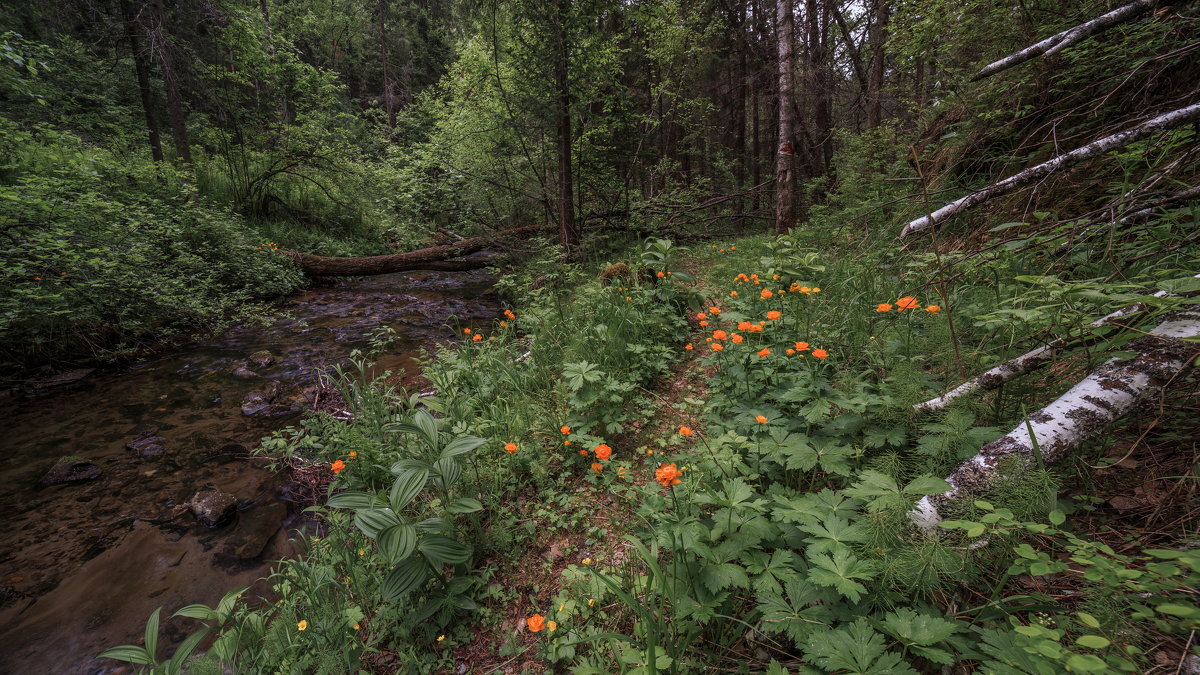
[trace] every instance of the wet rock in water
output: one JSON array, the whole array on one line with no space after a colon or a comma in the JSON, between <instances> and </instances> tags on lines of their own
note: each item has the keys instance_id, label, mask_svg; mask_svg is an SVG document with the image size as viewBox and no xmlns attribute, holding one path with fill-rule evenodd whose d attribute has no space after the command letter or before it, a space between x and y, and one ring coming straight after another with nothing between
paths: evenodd
<instances>
[{"instance_id":1,"label":"wet rock in water","mask_svg":"<svg viewBox=\"0 0 1200 675\"><path fill-rule=\"evenodd\" d=\"M100 467L88 459L78 456L65 456L56 461L52 468L39 480L42 485L55 485L85 482L99 478L102 473Z\"/></svg>"},{"instance_id":2,"label":"wet rock in water","mask_svg":"<svg viewBox=\"0 0 1200 675\"><path fill-rule=\"evenodd\" d=\"M159 429L155 428L146 430L135 436L133 440L126 444L126 449L136 453L137 455L145 457L156 456L162 454L165 450L165 444L167 438L157 435Z\"/></svg>"},{"instance_id":3,"label":"wet rock in water","mask_svg":"<svg viewBox=\"0 0 1200 675\"><path fill-rule=\"evenodd\" d=\"M258 377L257 373L253 371L248 369L245 365L240 365L231 373L235 376L242 377Z\"/></svg>"},{"instance_id":4,"label":"wet rock in water","mask_svg":"<svg viewBox=\"0 0 1200 675\"><path fill-rule=\"evenodd\" d=\"M197 493L187 502L187 506L200 521L210 528L214 528L226 522L236 514L237 499L234 495L216 490L204 490Z\"/></svg>"},{"instance_id":5,"label":"wet rock in water","mask_svg":"<svg viewBox=\"0 0 1200 675\"><path fill-rule=\"evenodd\" d=\"M273 502L262 506L248 509L242 513L235 531L229 535L227 552L238 559L246 560L260 558L287 515L287 506L279 502Z\"/></svg>"},{"instance_id":6,"label":"wet rock in water","mask_svg":"<svg viewBox=\"0 0 1200 675\"><path fill-rule=\"evenodd\" d=\"M300 406L294 402L286 401L277 401L283 391L283 385L278 381L272 381L269 387L264 391L255 391L248 393L243 402L241 408L242 414L249 416L256 415L271 417L296 413L300 411Z\"/></svg>"},{"instance_id":7,"label":"wet rock in water","mask_svg":"<svg viewBox=\"0 0 1200 675\"><path fill-rule=\"evenodd\" d=\"M260 350L251 354L247 360L249 365L259 369L267 368L275 362L275 356L270 352L266 350Z\"/></svg>"}]
</instances>

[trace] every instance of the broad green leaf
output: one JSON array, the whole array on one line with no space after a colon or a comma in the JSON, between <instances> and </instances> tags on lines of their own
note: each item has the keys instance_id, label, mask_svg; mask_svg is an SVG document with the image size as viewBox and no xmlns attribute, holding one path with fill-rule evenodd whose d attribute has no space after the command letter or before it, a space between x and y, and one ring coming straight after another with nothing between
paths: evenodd
<instances>
[{"instance_id":1,"label":"broad green leaf","mask_svg":"<svg viewBox=\"0 0 1200 675\"><path fill-rule=\"evenodd\" d=\"M402 525L394 525L380 532L377 538L378 544L382 553L390 564L396 564L408 558L416 547L417 539L416 529L412 525L404 524Z\"/></svg>"},{"instance_id":2,"label":"broad green leaf","mask_svg":"<svg viewBox=\"0 0 1200 675\"><path fill-rule=\"evenodd\" d=\"M327 506L335 508L342 508L365 509L373 508L378 500L376 495L359 491L346 491L331 496L327 502Z\"/></svg>"},{"instance_id":3,"label":"broad green leaf","mask_svg":"<svg viewBox=\"0 0 1200 675\"><path fill-rule=\"evenodd\" d=\"M462 474L462 466L456 458L444 458L438 460L434 465L435 472L438 476L438 480L446 491L450 489L458 482Z\"/></svg>"},{"instance_id":4,"label":"broad green leaf","mask_svg":"<svg viewBox=\"0 0 1200 675\"><path fill-rule=\"evenodd\" d=\"M371 538L376 538L380 532L390 527L403 523L391 509L384 508L380 509L357 510L354 517L354 524L366 535Z\"/></svg>"},{"instance_id":5,"label":"broad green leaf","mask_svg":"<svg viewBox=\"0 0 1200 675\"><path fill-rule=\"evenodd\" d=\"M105 650L98 655L98 658L109 658L141 665L155 665L154 660L150 656L146 649L131 645L124 645Z\"/></svg>"},{"instance_id":6,"label":"broad green leaf","mask_svg":"<svg viewBox=\"0 0 1200 675\"><path fill-rule=\"evenodd\" d=\"M145 627L144 638L145 649L152 659L157 659L157 644L160 621L161 607L158 607L150 616Z\"/></svg>"},{"instance_id":7,"label":"broad green leaf","mask_svg":"<svg viewBox=\"0 0 1200 675\"><path fill-rule=\"evenodd\" d=\"M1108 647L1111 643L1107 638L1097 635L1084 635L1077 638L1076 643L1081 646L1094 649L1102 649Z\"/></svg>"},{"instance_id":8,"label":"broad green leaf","mask_svg":"<svg viewBox=\"0 0 1200 675\"><path fill-rule=\"evenodd\" d=\"M429 473L423 470L413 470L398 476L390 492L389 501L392 510L398 513L405 509L425 487Z\"/></svg>"},{"instance_id":9,"label":"broad green leaf","mask_svg":"<svg viewBox=\"0 0 1200 675\"><path fill-rule=\"evenodd\" d=\"M169 660L170 667L177 672L191 655L200 643L211 631L206 627L193 633L181 643Z\"/></svg>"},{"instance_id":10,"label":"broad green leaf","mask_svg":"<svg viewBox=\"0 0 1200 675\"><path fill-rule=\"evenodd\" d=\"M481 502L476 498L457 498L447 505L447 511L452 514L464 514L476 512L482 510L483 506Z\"/></svg>"},{"instance_id":11,"label":"broad green leaf","mask_svg":"<svg viewBox=\"0 0 1200 675\"><path fill-rule=\"evenodd\" d=\"M1084 655L1080 654L1072 654L1067 660L1067 665L1075 672L1104 672L1108 671L1108 666L1103 660L1094 655L1088 654Z\"/></svg>"},{"instance_id":12,"label":"broad green leaf","mask_svg":"<svg viewBox=\"0 0 1200 675\"><path fill-rule=\"evenodd\" d=\"M174 617L186 617L204 621L217 619L217 613L206 605L200 604L193 604L181 608L172 615Z\"/></svg>"},{"instance_id":13,"label":"broad green leaf","mask_svg":"<svg viewBox=\"0 0 1200 675\"><path fill-rule=\"evenodd\" d=\"M904 487L903 492L910 495L930 495L943 494L950 491L952 487L948 482L941 478L930 476L922 476L910 482Z\"/></svg>"},{"instance_id":14,"label":"broad green leaf","mask_svg":"<svg viewBox=\"0 0 1200 675\"><path fill-rule=\"evenodd\" d=\"M473 436L463 436L453 440L445 446L440 455L440 459L446 459L471 452L485 443L485 439Z\"/></svg>"},{"instance_id":15,"label":"broad green leaf","mask_svg":"<svg viewBox=\"0 0 1200 675\"><path fill-rule=\"evenodd\" d=\"M466 562L471 557L471 548L467 545L444 535L429 535L421 538L418 546L420 550L430 561L439 566L443 564L460 564Z\"/></svg>"},{"instance_id":16,"label":"broad green leaf","mask_svg":"<svg viewBox=\"0 0 1200 675\"><path fill-rule=\"evenodd\" d=\"M1080 621L1080 622L1089 627L1095 629L1099 629L1101 625L1100 621L1090 614L1085 612L1077 612L1076 614Z\"/></svg>"},{"instance_id":17,"label":"broad green leaf","mask_svg":"<svg viewBox=\"0 0 1200 675\"><path fill-rule=\"evenodd\" d=\"M393 568L380 586L382 598L385 602L396 602L417 588L428 579L428 569L425 563L419 559L410 557Z\"/></svg>"}]
</instances>

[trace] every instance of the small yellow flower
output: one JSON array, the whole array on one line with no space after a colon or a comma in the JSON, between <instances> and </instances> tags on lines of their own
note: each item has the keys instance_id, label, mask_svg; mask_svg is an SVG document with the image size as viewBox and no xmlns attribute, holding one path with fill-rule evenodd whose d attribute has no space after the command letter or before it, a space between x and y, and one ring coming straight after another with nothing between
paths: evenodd
<instances>
[{"instance_id":1,"label":"small yellow flower","mask_svg":"<svg viewBox=\"0 0 1200 675\"><path fill-rule=\"evenodd\" d=\"M297 625L297 630L302 631L306 630L308 626L308 622L305 620L301 620Z\"/></svg>"},{"instance_id":2,"label":"small yellow flower","mask_svg":"<svg viewBox=\"0 0 1200 675\"><path fill-rule=\"evenodd\" d=\"M443 634L444 635L439 635L437 639L438 642L441 642L445 640L445 635Z\"/></svg>"},{"instance_id":3,"label":"small yellow flower","mask_svg":"<svg viewBox=\"0 0 1200 675\"><path fill-rule=\"evenodd\" d=\"M357 624L354 624L353 629L357 631L361 629L361 625L359 623L355 623Z\"/></svg>"},{"instance_id":4,"label":"small yellow flower","mask_svg":"<svg viewBox=\"0 0 1200 675\"><path fill-rule=\"evenodd\" d=\"M588 606L590 607L594 606L595 602L595 600L593 599L589 599L588 602Z\"/></svg>"},{"instance_id":5,"label":"small yellow flower","mask_svg":"<svg viewBox=\"0 0 1200 675\"><path fill-rule=\"evenodd\" d=\"M562 612L564 610L565 606L565 602L561 603L558 609L559 612Z\"/></svg>"},{"instance_id":6,"label":"small yellow flower","mask_svg":"<svg viewBox=\"0 0 1200 675\"><path fill-rule=\"evenodd\" d=\"M591 565L593 560L589 557L583 559L582 562L585 565Z\"/></svg>"},{"instance_id":7,"label":"small yellow flower","mask_svg":"<svg viewBox=\"0 0 1200 675\"><path fill-rule=\"evenodd\" d=\"M552 620L546 622L546 626L549 632L554 632L557 628L557 623Z\"/></svg>"},{"instance_id":8,"label":"small yellow flower","mask_svg":"<svg viewBox=\"0 0 1200 675\"><path fill-rule=\"evenodd\" d=\"M362 556L365 555L365 550L363 549L359 549L358 554L358 555Z\"/></svg>"}]
</instances>

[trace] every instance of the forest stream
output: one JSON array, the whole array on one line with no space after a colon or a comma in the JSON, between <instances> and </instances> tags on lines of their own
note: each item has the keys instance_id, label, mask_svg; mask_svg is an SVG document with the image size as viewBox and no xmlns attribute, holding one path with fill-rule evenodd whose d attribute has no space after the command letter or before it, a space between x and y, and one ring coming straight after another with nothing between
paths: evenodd
<instances>
[{"instance_id":1,"label":"forest stream","mask_svg":"<svg viewBox=\"0 0 1200 675\"><path fill-rule=\"evenodd\" d=\"M368 349L370 334L385 325L397 332L375 367L416 377L419 348L453 335L446 325L480 326L492 320L500 308L485 272L446 273L427 272L368 277L308 291L279 303L280 318L268 326L241 325L215 338L198 341L120 371L92 373L71 383L27 382L12 390L7 401L0 455L0 508L5 513L0 555L0 673L111 673L116 662L93 658L106 647L139 642L148 615L163 606L165 633L158 648L167 655L187 634L164 619L184 604L215 604L228 590L251 585L269 573L273 561L290 554L289 536L305 522L290 502L287 476L273 474L248 455L264 434L298 423L321 370L346 360L352 348Z\"/></svg>"}]
</instances>

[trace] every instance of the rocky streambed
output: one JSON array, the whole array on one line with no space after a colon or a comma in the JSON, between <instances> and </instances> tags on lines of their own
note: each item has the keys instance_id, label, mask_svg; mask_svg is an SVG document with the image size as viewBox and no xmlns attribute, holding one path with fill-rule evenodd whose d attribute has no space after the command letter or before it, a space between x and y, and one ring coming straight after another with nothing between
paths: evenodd
<instances>
[{"instance_id":1,"label":"rocky streambed","mask_svg":"<svg viewBox=\"0 0 1200 675\"><path fill-rule=\"evenodd\" d=\"M305 524L289 506L287 477L273 474L249 455L262 436L297 422L315 394L318 371L345 360L353 348L365 348L382 326L394 329L396 338L379 359L379 367L415 375L418 349L455 337L457 326L487 326L501 310L484 272L388 274L311 290L278 304L284 317L265 327L246 325L118 372L54 372L39 380L14 383L0 397L6 412L0 437L0 617L0 673L104 673L117 664L93 659L105 647L138 642L148 615L162 605L165 617L187 603L215 603L228 589L252 584L269 573L271 562L292 553L288 535ZM168 623L159 648L167 654L186 634Z\"/></svg>"}]
</instances>

